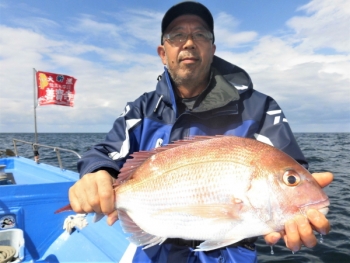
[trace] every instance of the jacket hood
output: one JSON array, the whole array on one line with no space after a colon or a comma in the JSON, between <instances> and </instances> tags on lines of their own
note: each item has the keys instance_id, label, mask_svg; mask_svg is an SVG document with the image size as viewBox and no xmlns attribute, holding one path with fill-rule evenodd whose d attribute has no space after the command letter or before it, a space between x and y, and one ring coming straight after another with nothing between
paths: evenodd
<instances>
[{"instance_id":1,"label":"jacket hood","mask_svg":"<svg viewBox=\"0 0 350 263\"><path fill-rule=\"evenodd\" d=\"M219 57L215 56L214 56L212 64L212 66L218 70L225 79L239 90L242 91L249 89L253 89L253 84L250 77L246 71L239 67Z\"/></svg>"},{"instance_id":2,"label":"jacket hood","mask_svg":"<svg viewBox=\"0 0 350 263\"><path fill-rule=\"evenodd\" d=\"M211 91L218 94L224 91L225 95L230 94L229 89L233 90L230 100L235 100L239 99L238 93L241 93L249 89L253 89L253 84L249 76L246 71L241 68L222 59L216 56L214 56L212 64L213 70L213 74L211 84L212 86L213 79L216 84L219 79L221 85L217 85L222 88L211 87ZM176 105L175 97L170 77L166 67L164 72L161 76L161 80L157 83L156 92L159 96L162 96L162 101L168 104ZM221 101L217 104L222 104L227 103L227 95L226 98L226 102ZM217 107L221 105L216 105Z\"/></svg>"}]
</instances>

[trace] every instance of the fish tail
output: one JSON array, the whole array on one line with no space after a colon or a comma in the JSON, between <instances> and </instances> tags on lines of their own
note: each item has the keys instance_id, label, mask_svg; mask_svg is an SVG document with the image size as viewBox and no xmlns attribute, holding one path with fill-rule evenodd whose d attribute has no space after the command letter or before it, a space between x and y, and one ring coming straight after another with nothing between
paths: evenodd
<instances>
[{"instance_id":1,"label":"fish tail","mask_svg":"<svg viewBox=\"0 0 350 263\"><path fill-rule=\"evenodd\" d=\"M73 210L70 204L67 205L55 211L54 214L56 214L67 211L72 211Z\"/></svg>"}]
</instances>

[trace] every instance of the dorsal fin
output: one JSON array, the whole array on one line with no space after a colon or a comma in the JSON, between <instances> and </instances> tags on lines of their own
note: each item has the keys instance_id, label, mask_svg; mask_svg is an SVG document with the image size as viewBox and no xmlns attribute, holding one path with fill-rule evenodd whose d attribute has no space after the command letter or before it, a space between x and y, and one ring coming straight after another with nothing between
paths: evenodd
<instances>
[{"instance_id":1,"label":"dorsal fin","mask_svg":"<svg viewBox=\"0 0 350 263\"><path fill-rule=\"evenodd\" d=\"M121 184L127 180L131 179L136 169L141 165L149 158L153 155L164 151L184 145L195 143L195 142L208 140L225 136L223 135L217 135L215 136L205 136L185 137L184 139L175 141L165 146L156 148L149 151L145 151L135 152L130 155L133 159L127 159L124 165L121 169L116 184L117 185Z\"/></svg>"}]
</instances>

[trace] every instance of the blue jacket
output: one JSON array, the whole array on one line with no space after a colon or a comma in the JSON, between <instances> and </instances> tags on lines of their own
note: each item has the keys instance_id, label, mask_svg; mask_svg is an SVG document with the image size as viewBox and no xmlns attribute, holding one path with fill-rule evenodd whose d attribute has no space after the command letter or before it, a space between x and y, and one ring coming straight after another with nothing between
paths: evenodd
<instances>
[{"instance_id":1,"label":"blue jacket","mask_svg":"<svg viewBox=\"0 0 350 263\"><path fill-rule=\"evenodd\" d=\"M296 142L286 118L280 107L272 98L254 90L252 82L248 74L242 69L220 58L215 56L212 65L211 81L206 90L198 97L192 110L183 110L173 90L167 68L159 78L155 91L144 94L133 102L127 103L124 111L116 120L111 131L107 135L104 142L95 146L85 154L78 164L78 169L81 175L102 169L106 169L116 176L128 155L136 151L147 150L190 136L199 135L232 135L253 138L271 145L287 153L307 168L307 162ZM173 249L169 243L159 246L155 246L145 250L137 249L133 262L167 262L164 258L160 261L159 257L171 258L175 255L181 255L181 260L173 258L171 262L212 262L209 258L226 258L228 262L256 262L256 252L240 247L233 248L229 247L209 252L193 252L189 247L181 248L181 253Z\"/></svg>"}]
</instances>

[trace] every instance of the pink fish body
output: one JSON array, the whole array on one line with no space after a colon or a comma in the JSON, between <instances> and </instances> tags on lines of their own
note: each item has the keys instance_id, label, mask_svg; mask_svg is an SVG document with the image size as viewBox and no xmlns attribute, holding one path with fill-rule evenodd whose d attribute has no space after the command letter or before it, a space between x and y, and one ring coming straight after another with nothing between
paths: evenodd
<instances>
[{"instance_id":1,"label":"pink fish body","mask_svg":"<svg viewBox=\"0 0 350 263\"><path fill-rule=\"evenodd\" d=\"M274 231L282 230L286 221L298 214L304 214L308 208L315 208L327 214L329 202L328 198L309 172L288 155L273 147L255 140L230 136L218 136L214 137L196 137L190 140L179 141L164 147L158 148L150 152L133 153L134 159L128 160L121 171L119 184L116 188L116 205L123 230L131 235L128 239L136 245L149 247L163 242L168 238L203 240L196 250L207 251L232 244L245 238L267 234Z\"/></svg>"}]
</instances>

